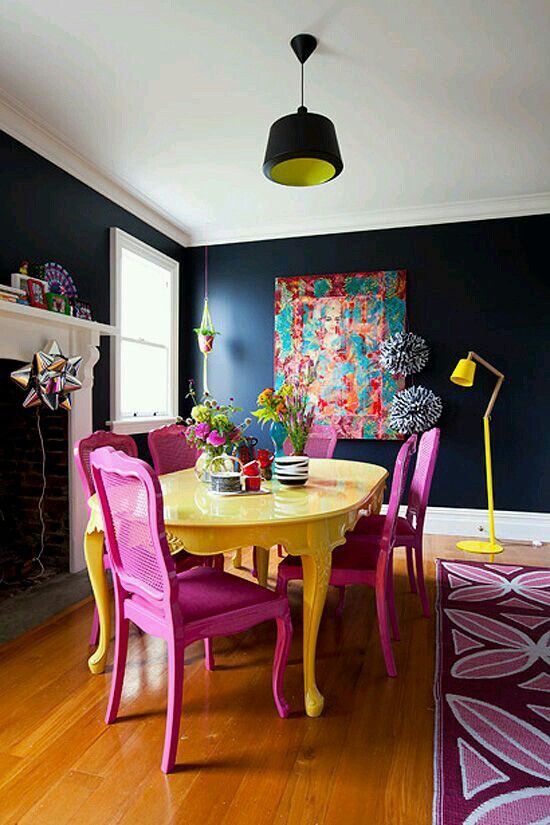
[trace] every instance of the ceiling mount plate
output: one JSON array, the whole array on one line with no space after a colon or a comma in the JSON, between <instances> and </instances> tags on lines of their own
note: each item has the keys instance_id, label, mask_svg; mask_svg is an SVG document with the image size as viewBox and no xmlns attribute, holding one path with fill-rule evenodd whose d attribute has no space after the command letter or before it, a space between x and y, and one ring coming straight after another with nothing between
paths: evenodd
<instances>
[{"instance_id":1,"label":"ceiling mount plate","mask_svg":"<svg viewBox=\"0 0 550 825\"><path fill-rule=\"evenodd\" d=\"M301 64L304 64L315 50L317 46L318 41L312 34L302 33L293 37L290 42L290 45L296 56Z\"/></svg>"}]
</instances>

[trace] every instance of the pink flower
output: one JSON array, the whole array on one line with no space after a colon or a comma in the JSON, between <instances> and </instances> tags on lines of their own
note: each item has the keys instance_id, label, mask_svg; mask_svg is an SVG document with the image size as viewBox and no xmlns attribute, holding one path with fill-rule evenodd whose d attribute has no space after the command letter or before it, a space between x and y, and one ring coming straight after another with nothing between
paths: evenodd
<instances>
[{"instance_id":1,"label":"pink flower","mask_svg":"<svg viewBox=\"0 0 550 825\"><path fill-rule=\"evenodd\" d=\"M211 430L210 425L206 422L195 425L195 435L198 439L202 440L206 440Z\"/></svg>"},{"instance_id":2,"label":"pink flower","mask_svg":"<svg viewBox=\"0 0 550 825\"><path fill-rule=\"evenodd\" d=\"M211 445L215 447L219 447L225 444L227 438L214 430L208 435L207 442Z\"/></svg>"},{"instance_id":3,"label":"pink flower","mask_svg":"<svg viewBox=\"0 0 550 825\"><path fill-rule=\"evenodd\" d=\"M241 430L237 427L236 426L230 434L230 441L234 443L239 441L242 435Z\"/></svg>"}]
</instances>

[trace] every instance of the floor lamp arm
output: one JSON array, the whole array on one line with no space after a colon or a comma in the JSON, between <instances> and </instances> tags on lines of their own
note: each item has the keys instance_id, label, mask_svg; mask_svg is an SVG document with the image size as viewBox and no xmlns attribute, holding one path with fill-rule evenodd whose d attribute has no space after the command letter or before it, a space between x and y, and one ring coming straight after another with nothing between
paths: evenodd
<instances>
[{"instance_id":1,"label":"floor lamp arm","mask_svg":"<svg viewBox=\"0 0 550 825\"><path fill-rule=\"evenodd\" d=\"M484 414L484 418L489 418L491 414L505 376L491 364L476 353L471 350L468 354L468 359L475 361L483 366L497 377L497 381L494 389L489 401L488 405Z\"/></svg>"},{"instance_id":2,"label":"floor lamp arm","mask_svg":"<svg viewBox=\"0 0 550 825\"><path fill-rule=\"evenodd\" d=\"M488 405L484 414L484 418L488 419L491 415L492 411L503 382L504 376L498 377L498 379L490 399Z\"/></svg>"}]
</instances>

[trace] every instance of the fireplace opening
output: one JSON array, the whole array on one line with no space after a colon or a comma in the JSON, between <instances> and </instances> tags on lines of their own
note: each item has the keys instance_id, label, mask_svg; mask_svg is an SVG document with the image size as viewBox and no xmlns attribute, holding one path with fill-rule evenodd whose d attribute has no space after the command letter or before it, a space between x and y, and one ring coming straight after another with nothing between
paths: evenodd
<instances>
[{"instance_id":1,"label":"fireplace opening","mask_svg":"<svg viewBox=\"0 0 550 825\"><path fill-rule=\"evenodd\" d=\"M38 587L55 576L69 572L70 554L69 521L68 433L68 415L64 410L50 411L43 404L38 408L23 409L24 392L10 379L10 373L22 364L18 360L0 359L0 519L0 602L27 589ZM39 505L43 487L42 452L38 422L41 429L45 450L45 466L46 488L43 503L44 550L40 557L42 528Z\"/></svg>"}]
</instances>

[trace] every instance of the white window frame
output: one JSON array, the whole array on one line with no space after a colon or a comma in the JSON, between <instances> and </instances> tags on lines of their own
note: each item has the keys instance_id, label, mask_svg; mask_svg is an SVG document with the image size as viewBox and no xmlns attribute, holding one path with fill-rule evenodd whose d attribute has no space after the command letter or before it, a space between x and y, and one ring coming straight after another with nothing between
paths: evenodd
<instances>
[{"instance_id":1,"label":"white window frame","mask_svg":"<svg viewBox=\"0 0 550 825\"><path fill-rule=\"evenodd\" d=\"M160 252L117 227L112 227L110 231L111 313L111 322L117 330L111 344L111 421L107 422L113 432L129 434L145 433L164 425L175 423L178 413L178 371L179 349L179 262ZM170 383L168 395L169 414L165 416L155 416L151 417L139 416L124 419L121 414L120 397L121 347L121 267L122 253L125 249L137 254L162 267L169 270L172 280L172 291L173 299L171 307L170 364L168 372Z\"/></svg>"}]
</instances>

